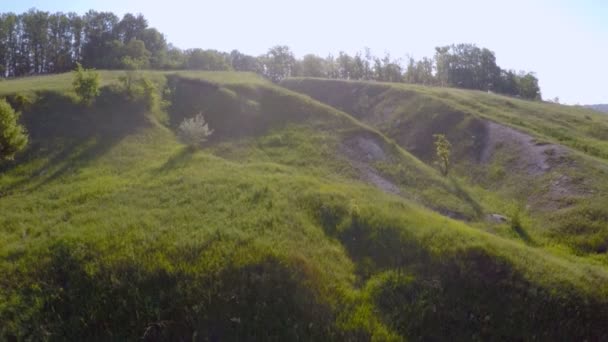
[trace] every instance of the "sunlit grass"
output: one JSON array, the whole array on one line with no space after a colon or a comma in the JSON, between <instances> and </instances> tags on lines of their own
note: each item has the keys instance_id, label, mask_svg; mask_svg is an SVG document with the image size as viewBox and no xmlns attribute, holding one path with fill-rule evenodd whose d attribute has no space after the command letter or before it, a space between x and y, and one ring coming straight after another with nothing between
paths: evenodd
<instances>
[{"instance_id":1,"label":"sunlit grass","mask_svg":"<svg viewBox=\"0 0 608 342\"><path fill-rule=\"evenodd\" d=\"M52 141L33 141L35 149L0 174L0 268L0 322L0 336L39 339L49 335L59 339L138 339L149 324L162 322L185 338L220 331L230 339L289 340L400 340L425 335L441 338L471 338L470 326L478 338L523 336L553 330L557 336L589 336L587 325L603 324L608 276L605 267L558 248L539 248L507 233L486 232L480 220L471 223L452 220L432 210L447 209L475 217L477 210L509 210L511 203L486 190L467 187L465 180L444 178L376 130L335 109L273 85L250 74L200 72L188 76L222 85L209 95L194 86L200 96L167 109L170 115L189 115L201 109L217 131L215 139L196 151L179 143L169 125L160 124L152 114L116 108L121 115L147 118L132 129L83 137L53 136ZM345 140L357 134L374 138L389 157L383 165L374 165L382 175L397 183L404 196L388 194L362 180L340 149ZM404 306L383 307L384 295L403 299ZM60 75L45 87L67 91ZM33 79L16 84L12 91L26 91ZM232 125L262 122L254 131ZM580 315L570 315L567 308L578 302ZM121 73L101 72L106 83ZM430 291L427 297L419 295L417 285ZM230 129L242 129L242 135L230 135Z\"/></svg>"}]
</instances>

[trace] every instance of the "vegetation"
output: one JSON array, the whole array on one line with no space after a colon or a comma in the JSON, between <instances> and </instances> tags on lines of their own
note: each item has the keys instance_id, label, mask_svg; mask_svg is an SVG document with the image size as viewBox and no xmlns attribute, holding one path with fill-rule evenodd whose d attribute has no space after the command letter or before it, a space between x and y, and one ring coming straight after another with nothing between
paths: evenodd
<instances>
[{"instance_id":1,"label":"vegetation","mask_svg":"<svg viewBox=\"0 0 608 342\"><path fill-rule=\"evenodd\" d=\"M0 99L0 160L13 159L16 153L23 149L26 145L28 141L28 137L23 126L20 125L17 121L19 116L5 100Z\"/></svg>"},{"instance_id":2,"label":"vegetation","mask_svg":"<svg viewBox=\"0 0 608 342\"><path fill-rule=\"evenodd\" d=\"M451 155L450 178L462 182L462 186L476 203L482 203L490 219L474 225L485 231L529 244L564 251L569 254L585 256L603 264L608 264L608 255L604 252L606 244L606 227L604 218L608 211L591 203L605 203L608 199L606 168L607 158L605 141L594 137L589 133L608 129L608 118L601 114L578 107L524 101L488 93L451 89L403 85L309 79L289 79L280 84L286 87L305 94L345 111L376 128L429 165L436 161L436 148L433 134L444 134L449 141L458 142L452 146ZM515 217L516 226L508 227L509 217ZM433 202L438 203L440 196L434 196Z\"/></svg>"},{"instance_id":3,"label":"vegetation","mask_svg":"<svg viewBox=\"0 0 608 342\"><path fill-rule=\"evenodd\" d=\"M88 69L84 69L81 64L78 63L75 71L74 72L74 76L72 84L75 93L79 97L80 101L86 104L91 104L94 100L99 94L99 74L93 70Z\"/></svg>"},{"instance_id":4,"label":"vegetation","mask_svg":"<svg viewBox=\"0 0 608 342\"><path fill-rule=\"evenodd\" d=\"M96 101L89 106L78 105L70 94L69 75L32 77L0 83L0 93L10 101L16 92L31 90L20 120L30 132L30 146L13 161L0 163L0 273L0 339L133 340L137 339L200 340L370 340L391 341L424 339L451 340L539 339L598 340L607 335L608 303L606 264L596 254L574 253L565 242L536 233L550 222L525 210L518 211L518 228L507 223L487 223L485 216L495 212L512 213L517 202L500 188L473 187L461 170L478 171L463 153L472 134L464 128L474 125L482 103L488 116L515 106L509 117L524 116L529 108L571 110L477 92L400 85L322 80L285 80L280 83L326 101L328 105L265 80L251 73L138 71L134 75L155 85L149 89L163 104L151 108L123 84L124 72L100 71L102 88ZM203 113L214 134L202 149L189 149L180 142L179 125L194 113ZM435 155L433 134L443 134L453 143L450 179L428 166ZM581 215L588 216L588 231L601 238L602 207L576 205L558 213L575 221ZM507 164L497 164L507 169L501 182L529 178ZM529 242L517 236L516 229L531 236ZM602 191L602 173L597 169L598 191ZM405 142L419 138L425 145L409 145ZM340 104L333 94L346 94ZM421 124L408 131L412 119ZM575 226L562 226L564 232L574 230ZM401 121L382 122L383 117ZM589 162L584 155L577 163Z\"/></svg>"},{"instance_id":5,"label":"vegetation","mask_svg":"<svg viewBox=\"0 0 608 342\"><path fill-rule=\"evenodd\" d=\"M201 112L194 117L190 118L185 118L179 126L178 130L178 134L181 140L186 144L192 147L196 147L205 142L212 134L213 130L209 128Z\"/></svg>"},{"instance_id":6,"label":"vegetation","mask_svg":"<svg viewBox=\"0 0 608 342\"><path fill-rule=\"evenodd\" d=\"M534 73L501 69L496 63L496 57L492 51L469 44L460 44L436 48L435 56L417 61L411 58L407 61L391 58L389 53L383 57L373 56L369 49L351 56L344 52L323 58L310 54L298 61L288 46L280 45L271 48L262 56L250 56L233 49L230 53L213 50L195 49L181 50L168 44L160 32L148 26L147 20L141 15L125 14L121 20L111 12L88 11L85 15L46 12L33 9L23 14L5 13L0 16L0 50L5 52L0 55L0 76L15 77L37 74L61 73L72 69L77 62L88 68L121 69L190 69L224 71L233 70L259 73L274 82L278 82L290 76L319 77L354 80L371 80L445 86L490 91L530 99L541 99L538 81Z\"/></svg>"},{"instance_id":7,"label":"vegetation","mask_svg":"<svg viewBox=\"0 0 608 342\"><path fill-rule=\"evenodd\" d=\"M441 134L434 134L435 142L436 153L441 172L445 176L447 176L449 171L450 161L451 147L451 143L447 139L445 135Z\"/></svg>"}]
</instances>

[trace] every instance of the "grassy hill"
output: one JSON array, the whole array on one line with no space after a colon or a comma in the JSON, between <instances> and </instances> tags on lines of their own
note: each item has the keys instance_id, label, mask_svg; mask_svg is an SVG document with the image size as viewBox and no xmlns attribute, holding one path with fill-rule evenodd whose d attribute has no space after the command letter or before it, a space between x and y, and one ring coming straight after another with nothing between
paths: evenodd
<instances>
[{"instance_id":1,"label":"grassy hill","mask_svg":"<svg viewBox=\"0 0 608 342\"><path fill-rule=\"evenodd\" d=\"M608 137L600 133L608 130L608 117L582 108L528 101L480 92L409 85L303 79L291 79L282 83L287 88L301 92L349 113L377 129L428 164L432 164L434 160L433 134L444 133L453 144L454 176L467 184L473 200L487 204L495 201L488 193L512 204L511 208L498 204L491 208L509 216L523 216L528 220L519 231L521 237L531 243L556 249L567 248L570 253L588 256L603 263L607 262L608 237L608 165L604 152ZM507 232L490 229L496 233L508 237ZM480 227L488 230L487 224Z\"/></svg>"},{"instance_id":2,"label":"grassy hill","mask_svg":"<svg viewBox=\"0 0 608 342\"><path fill-rule=\"evenodd\" d=\"M172 73L144 72L145 76L156 81L165 105L151 109L126 95L115 83L121 73L103 71L105 89L92 107L81 106L69 92L69 75L60 75L1 82L0 94L10 97L22 91L32 100L22 108L22 120L31 135L31 146L14 161L0 166L0 273L0 336L4 339L97 340L102 339L191 340L426 340L550 339L597 340L608 336L605 322L608 317L608 272L601 260L526 242L506 224L488 223L484 217L498 209L512 207L512 196L502 188L473 186L467 177L444 178L428 164L431 156L401 140L390 130L394 123L370 119L362 112L324 98L325 103L269 83L252 74L189 72ZM176 139L175 129L182 119L202 112L215 133L200 151L185 147ZM376 89L370 84L343 83L339 88L350 94L352 84ZM525 225L544 220L522 212ZM316 81L315 86L335 86L331 81ZM584 162L603 164L580 154Z\"/></svg>"},{"instance_id":3,"label":"grassy hill","mask_svg":"<svg viewBox=\"0 0 608 342\"><path fill-rule=\"evenodd\" d=\"M585 105L584 107L591 109L592 109L599 112L608 113L608 104L597 104L593 105Z\"/></svg>"}]
</instances>

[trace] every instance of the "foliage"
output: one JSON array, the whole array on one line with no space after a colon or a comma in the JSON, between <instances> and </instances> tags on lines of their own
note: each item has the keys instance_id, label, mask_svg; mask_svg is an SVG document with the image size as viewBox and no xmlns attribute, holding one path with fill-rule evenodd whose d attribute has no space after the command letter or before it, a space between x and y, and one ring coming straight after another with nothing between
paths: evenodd
<instances>
[{"instance_id":1,"label":"foliage","mask_svg":"<svg viewBox=\"0 0 608 342\"><path fill-rule=\"evenodd\" d=\"M165 126L131 120L142 108L108 86L90 109L74 105L67 96L62 102L48 94L40 94L24 115L38 147L0 176L0 274L0 340L136 340L141 338L175 340L299 340L395 341L431 338L437 340L523 340L531 338L554 340L600 340L606 335L608 271L599 261L544 245L533 247L487 230L489 222L451 220L420 198L426 188L465 207L478 200L486 213L491 208L473 188L455 178L445 179L373 128L336 109L247 74L200 72L172 73L177 85L170 84L169 115L181 119L183 113L203 112L223 139L203 150L185 149ZM429 118L440 111L429 94L436 90L444 100L480 102L497 111L508 99L515 106L547 109L547 105L458 90L362 83L371 109L387 112L375 94L393 94L411 100L424 95L427 105L414 102L408 113L418 108ZM364 180L343 153L357 136L372 140L385 155L386 168L371 162L365 165L399 186L401 195L387 194ZM36 78L6 82L10 88L37 84L40 79L48 90L66 89L60 74L51 80ZM343 94L359 98L362 90L345 86L360 83L322 80L313 87L324 93L324 82L343 87ZM587 215L601 230L601 202L591 210L572 214L572 230L578 215ZM141 73L155 82L166 73L146 71ZM123 73L104 72L104 81L115 80ZM422 115L415 117L423 127L428 124ZM77 126L87 134L73 136ZM500 203L500 195L484 197ZM34 119L51 116L50 122Z\"/></svg>"},{"instance_id":2,"label":"foliage","mask_svg":"<svg viewBox=\"0 0 608 342\"><path fill-rule=\"evenodd\" d=\"M234 50L230 52L229 60L230 58L230 64L235 71L252 72L262 74L262 66L258 58L244 54L237 50Z\"/></svg>"},{"instance_id":3,"label":"foliage","mask_svg":"<svg viewBox=\"0 0 608 342\"><path fill-rule=\"evenodd\" d=\"M438 186L429 186L424 196L417 199L451 217L466 220L479 217L492 221L491 213L506 218L495 226L485 221L474 224L497 235L524 243L558 249L593 259L603 264L608 264L606 218L608 211L603 205L608 195L605 164L608 159L608 144L601 138L608 129L608 117L580 107L566 106L521 100L499 95L464 90L367 82L351 82L300 78L283 81L281 85L312 97L373 124L376 128L428 164L432 164L436 159L433 133L448 132L450 141L459 141L452 148L450 159L450 181L462 190L460 197L483 212L463 209L442 192ZM543 155L532 159L507 137L498 141L490 155L486 154L488 133L501 131L490 131L489 122L496 128L515 129L536 142L532 149L543 151ZM384 177L409 188L420 181L412 171L402 170L387 163L377 163ZM537 163L539 159L549 163L549 169L539 174L526 165L531 162ZM517 210L512 203L518 203L520 227L509 225L507 221ZM553 143L571 147L567 152ZM598 204L593 209L587 208L589 202ZM366 105L361 106L363 97Z\"/></svg>"},{"instance_id":4,"label":"foliage","mask_svg":"<svg viewBox=\"0 0 608 342\"><path fill-rule=\"evenodd\" d=\"M444 134L434 134L433 136L435 140L434 145L435 143L436 154L441 172L444 176L448 175L450 164L451 144L448 140Z\"/></svg>"},{"instance_id":5,"label":"foliage","mask_svg":"<svg viewBox=\"0 0 608 342\"><path fill-rule=\"evenodd\" d=\"M227 60L227 56L226 55L215 50L192 49L185 52L186 58L186 63L185 67L189 69L198 70L229 70L230 66Z\"/></svg>"},{"instance_id":6,"label":"foliage","mask_svg":"<svg viewBox=\"0 0 608 342\"><path fill-rule=\"evenodd\" d=\"M307 54L298 62L296 76L319 77L327 77L326 60L313 54Z\"/></svg>"},{"instance_id":7,"label":"foliage","mask_svg":"<svg viewBox=\"0 0 608 342\"><path fill-rule=\"evenodd\" d=\"M76 69L73 73L73 79L72 84L74 92L76 93L82 103L91 104L99 94L100 79L100 75L95 70L89 69L84 69L80 63L77 63Z\"/></svg>"},{"instance_id":8,"label":"foliage","mask_svg":"<svg viewBox=\"0 0 608 342\"><path fill-rule=\"evenodd\" d=\"M0 55L0 76L15 77L34 74L57 73L68 71L78 62L88 68L119 69L131 69L134 64L139 68L215 70L231 70L256 72L275 82L293 76L316 77L410 83L492 91L533 100L540 99L541 95L537 77L532 73L501 69L496 63L494 52L471 44L459 44L437 47L433 58L425 57L417 61L410 57L404 66L401 60L392 58L388 53L383 56L374 56L368 48L352 56L342 51L336 56L329 55L325 58L309 54L300 60L296 59L288 46L280 45L270 48L266 54L256 57L235 50L227 52L197 48L183 51L169 44L160 32L148 26L147 20L141 15L125 14L122 19L110 12L90 11L83 15L45 12L33 9L20 15L7 13L0 16L0 43L6 53Z\"/></svg>"},{"instance_id":9,"label":"foliage","mask_svg":"<svg viewBox=\"0 0 608 342\"><path fill-rule=\"evenodd\" d=\"M264 75L272 81L274 82L278 82L286 78L291 76L294 70L296 60L288 46L279 46L272 47L263 58L264 70Z\"/></svg>"},{"instance_id":10,"label":"foliage","mask_svg":"<svg viewBox=\"0 0 608 342\"><path fill-rule=\"evenodd\" d=\"M4 13L0 18L0 40L5 48L0 58L0 65L6 66L6 70L1 70L1 76L15 77L32 74L65 72L71 70L77 62L87 67L104 68L123 68L122 60L127 57L135 60L143 66L162 67L166 62L167 45L163 36L156 29L148 27L146 19L142 15L135 16L128 13L120 20L114 13L90 11L81 16L74 13L52 13L33 9L23 14Z\"/></svg>"},{"instance_id":11,"label":"foliage","mask_svg":"<svg viewBox=\"0 0 608 342\"><path fill-rule=\"evenodd\" d=\"M28 137L26 133L25 128L18 123L19 113L16 113L10 105L4 99L0 99L0 160L10 160L14 158L15 154L24 148L28 141Z\"/></svg>"},{"instance_id":12,"label":"foliage","mask_svg":"<svg viewBox=\"0 0 608 342\"><path fill-rule=\"evenodd\" d=\"M118 81L123 92L133 101L138 101L144 104L149 111L157 111L163 109L163 104L161 100L159 85L153 81L143 73L135 69L124 71L124 74L118 77Z\"/></svg>"},{"instance_id":13,"label":"foliage","mask_svg":"<svg viewBox=\"0 0 608 342\"><path fill-rule=\"evenodd\" d=\"M6 97L6 101L11 105L11 107L15 109L15 111L21 112L29 108L33 103L35 101L34 96L25 93L17 92L18 93L11 94Z\"/></svg>"},{"instance_id":14,"label":"foliage","mask_svg":"<svg viewBox=\"0 0 608 342\"><path fill-rule=\"evenodd\" d=\"M522 97L527 99L540 100L541 98L540 88L538 84L538 80L533 73L521 73L518 79L518 94ZM557 99L556 102L559 103L559 99Z\"/></svg>"},{"instance_id":15,"label":"foliage","mask_svg":"<svg viewBox=\"0 0 608 342\"><path fill-rule=\"evenodd\" d=\"M195 116L191 118L187 118L182 121L178 128L178 135L181 141L186 144L192 147L201 146L199 145L203 143L213 134L213 130L208 127L208 125L203 116L201 112Z\"/></svg>"}]
</instances>

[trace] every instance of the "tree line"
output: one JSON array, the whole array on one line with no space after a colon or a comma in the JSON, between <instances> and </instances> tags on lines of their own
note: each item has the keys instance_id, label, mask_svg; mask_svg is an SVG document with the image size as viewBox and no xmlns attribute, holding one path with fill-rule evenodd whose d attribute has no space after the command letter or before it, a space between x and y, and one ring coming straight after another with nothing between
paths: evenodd
<instances>
[{"instance_id":1,"label":"tree line","mask_svg":"<svg viewBox=\"0 0 608 342\"><path fill-rule=\"evenodd\" d=\"M194 49L182 50L167 43L163 34L148 25L147 20L141 15L126 14L121 18L110 12L90 11L83 15L72 13L51 13L33 9L21 14L6 13L0 14L0 77L13 77L50 73L59 73L73 70L78 62L86 68L113 69L162 69L169 70L184 69L248 71L258 73L276 82L288 77L297 76L357 80L370 80L454 87L496 92L531 99L540 99L541 95L538 80L533 73L504 70L497 65L495 55L492 51L468 43L435 48L435 55L417 60L413 58L395 59L388 54L382 57L374 56L369 49L352 55L343 52L325 57L309 54L297 59L288 46L275 46L262 56L251 56L235 50L228 53L214 50Z\"/></svg>"}]
</instances>

